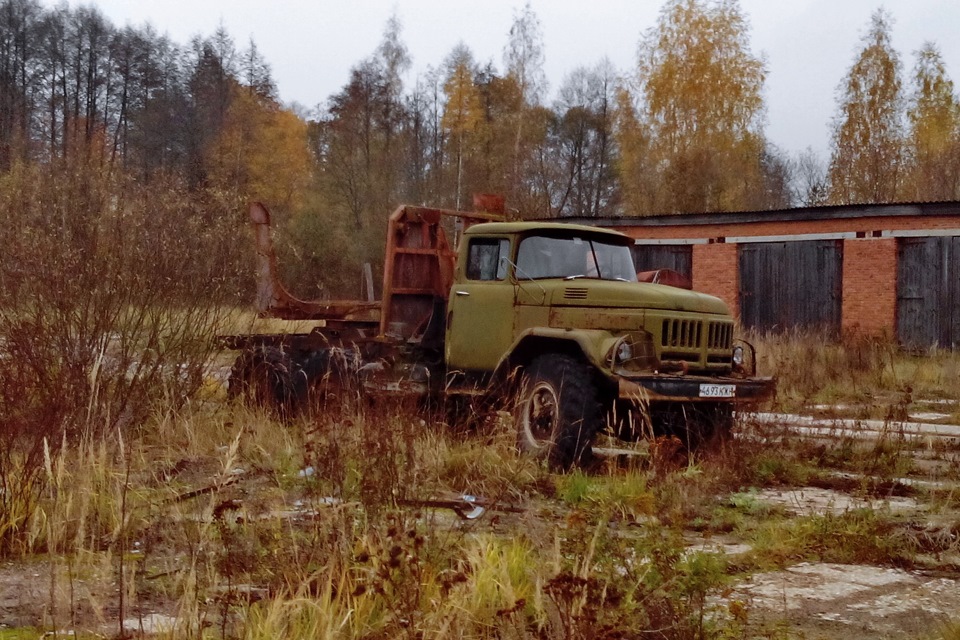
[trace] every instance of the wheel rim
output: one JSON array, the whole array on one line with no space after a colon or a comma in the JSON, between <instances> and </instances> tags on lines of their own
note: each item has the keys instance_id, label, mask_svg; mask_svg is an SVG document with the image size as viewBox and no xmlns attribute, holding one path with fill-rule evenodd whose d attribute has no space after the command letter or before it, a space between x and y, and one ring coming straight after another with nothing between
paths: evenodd
<instances>
[{"instance_id":1,"label":"wheel rim","mask_svg":"<svg viewBox=\"0 0 960 640\"><path fill-rule=\"evenodd\" d=\"M529 442L536 447L542 447L552 444L552 440L559 415L559 402L556 392L552 386L544 382L538 382L529 392L523 407L522 426L524 434Z\"/></svg>"}]
</instances>

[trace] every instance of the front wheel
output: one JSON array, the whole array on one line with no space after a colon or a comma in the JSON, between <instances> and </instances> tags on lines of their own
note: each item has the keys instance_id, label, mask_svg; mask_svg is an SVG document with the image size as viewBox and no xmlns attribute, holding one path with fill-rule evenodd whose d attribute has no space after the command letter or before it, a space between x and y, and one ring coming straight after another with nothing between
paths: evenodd
<instances>
[{"instance_id":1,"label":"front wheel","mask_svg":"<svg viewBox=\"0 0 960 640\"><path fill-rule=\"evenodd\" d=\"M552 467L562 469L587 462L592 456L592 442L599 425L600 413L597 390L588 367L577 359L563 354L547 354L537 358L523 371L515 412L518 446L521 450L548 461Z\"/></svg>"}]
</instances>

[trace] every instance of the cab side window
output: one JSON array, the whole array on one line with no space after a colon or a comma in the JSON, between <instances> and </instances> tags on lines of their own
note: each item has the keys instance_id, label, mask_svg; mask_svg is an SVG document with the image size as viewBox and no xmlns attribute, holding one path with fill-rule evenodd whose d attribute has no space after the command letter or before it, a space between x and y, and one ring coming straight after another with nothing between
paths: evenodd
<instances>
[{"instance_id":1,"label":"cab side window","mask_svg":"<svg viewBox=\"0 0 960 640\"><path fill-rule=\"evenodd\" d=\"M466 279L471 280L488 281L503 280L506 276L507 267L509 256L510 241L506 238L479 238L471 240L468 250L466 273Z\"/></svg>"}]
</instances>

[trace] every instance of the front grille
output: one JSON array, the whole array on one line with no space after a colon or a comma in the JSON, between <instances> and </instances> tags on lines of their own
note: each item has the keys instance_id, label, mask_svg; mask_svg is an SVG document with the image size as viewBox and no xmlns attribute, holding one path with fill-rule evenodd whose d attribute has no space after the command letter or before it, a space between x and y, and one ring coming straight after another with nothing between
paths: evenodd
<instances>
[{"instance_id":1,"label":"front grille","mask_svg":"<svg viewBox=\"0 0 960 640\"><path fill-rule=\"evenodd\" d=\"M697 349L701 346L702 328L702 322L698 320L686 319L664 319L662 323L661 346L673 349Z\"/></svg>"},{"instance_id":2,"label":"front grille","mask_svg":"<svg viewBox=\"0 0 960 640\"><path fill-rule=\"evenodd\" d=\"M584 288L566 288L563 295L564 299L573 300L582 300L587 298L588 293L588 289Z\"/></svg>"},{"instance_id":3,"label":"front grille","mask_svg":"<svg viewBox=\"0 0 960 640\"><path fill-rule=\"evenodd\" d=\"M708 331L707 348L711 350L720 349L729 349L732 343L733 325L730 323L718 323L712 322L708 324Z\"/></svg>"},{"instance_id":4,"label":"front grille","mask_svg":"<svg viewBox=\"0 0 960 640\"><path fill-rule=\"evenodd\" d=\"M656 336L657 356L662 363L686 363L686 369L692 372L717 372L729 370L731 363L731 352L734 324L732 319L713 315L663 311L655 311L647 316L646 330Z\"/></svg>"}]
</instances>

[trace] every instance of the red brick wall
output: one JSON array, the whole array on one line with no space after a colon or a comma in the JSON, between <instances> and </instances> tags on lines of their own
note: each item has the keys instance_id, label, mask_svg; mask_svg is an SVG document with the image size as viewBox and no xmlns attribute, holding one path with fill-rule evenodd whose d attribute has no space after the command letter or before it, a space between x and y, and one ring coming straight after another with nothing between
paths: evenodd
<instances>
[{"instance_id":1,"label":"red brick wall","mask_svg":"<svg viewBox=\"0 0 960 640\"><path fill-rule=\"evenodd\" d=\"M844 239L842 316L841 327L843 332L894 336L896 319L897 239L875 237L882 231L960 229L960 215L904 215L885 217L864 217L790 221L776 220L736 223L710 224L682 224L683 216L678 216L676 226L647 226L615 227L633 238L660 239L711 240L710 244L693 244L692 277L694 289L718 296L726 302L735 316L739 316L738 247L730 238L839 233L860 233L867 237Z\"/></svg>"},{"instance_id":2,"label":"red brick wall","mask_svg":"<svg viewBox=\"0 0 960 640\"><path fill-rule=\"evenodd\" d=\"M895 328L897 268L897 240L892 238L878 239L849 239L844 241L843 273L842 326L843 332L893 336Z\"/></svg>"},{"instance_id":3,"label":"red brick wall","mask_svg":"<svg viewBox=\"0 0 960 640\"><path fill-rule=\"evenodd\" d=\"M692 285L695 290L717 296L726 302L735 317L739 317L738 264L738 246L734 244L716 243L718 244L701 244L693 245L692 262Z\"/></svg>"}]
</instances>

